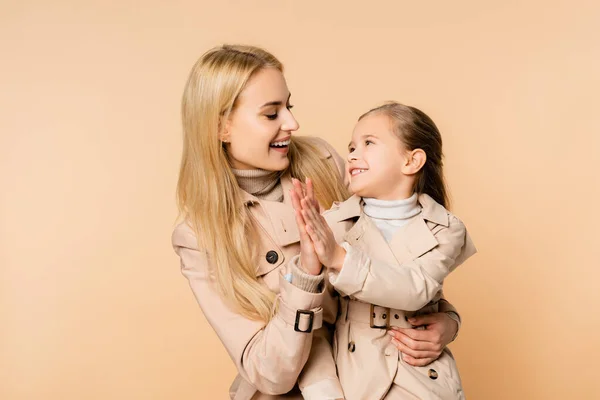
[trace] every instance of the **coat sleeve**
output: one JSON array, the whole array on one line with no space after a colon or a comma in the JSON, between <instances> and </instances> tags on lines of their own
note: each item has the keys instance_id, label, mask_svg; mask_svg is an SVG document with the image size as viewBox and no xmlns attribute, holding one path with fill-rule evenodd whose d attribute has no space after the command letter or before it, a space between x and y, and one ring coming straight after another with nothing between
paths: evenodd
<instances>
[{"instance_id":1,"label":"coat sleeve","mask_svg":"<svg viewBox=\"0 0 600 400\"><path fill-rule=\"evenodd\" d=\"M277 395L287 393L294 387L310 353L314 332L306 333L295 331L294 327L297 310L309 310L320 313L324 295L323 291L311 293L302 290L288 282L283 276L283 271L279 278L280 286L279 305L278 310L268 323L249 319L231 310L225 303L217 291L214 280L210 273L210 260L206 253L198 249L196 237L191 229L186 224L180 224L175 230L172 236L173 247L180 258L183 275L187 278L198 303L212 328L213 328L234 362L241 376L264 394Z\"/></svg>"},{"instance_id":2,"label":"coat sleeve","mask_svg":"<svg viewBox=\"0 0 600 400\"><path fill-rule=\"evenodd\" d=\"M461 318L457 310L454 305L453 305L446 299L442 289L440 293L441 298L439 299L438 306L438 312L445 313L452 319L457 323L457 329L452 341L454 341L458 335L461 325Z\"/></svg>"},{"instance_id":3,"label":"coat sleeve","mask_svg":"<svg viewBox=\"0 0 600 400\"><path fill-rule=\"evenodd\" d=\"M339 304L339 297L330 283L326 282L323 305L323 326L315 332L309 358L299 378L299 387L305 400L338 399L344 399L344 394L338 377L332 349L332 341ZM295 256L292 263L299 263L299 256Z\"/></svg>"},{"instance_id":4,"label":"coat sleeve","mask_svg":"<svg viewBox=\"0 0 600 400\"><path fill-rule=\"evenodd\" d=\"M458 218L451 216L448 226L438 231L435 235L438 245L426 253L412 261L398 265L379 262L369 257L362 251L352 247L346 242L342 243L347 252L342 269L339 273L330 274L330 279L335 288L362 301L382 306L409 311L417 311L433 300L441 289L443 281L446 277L457 265L457 260L464 261L476 251L470 242L464 225Z\"/></svg>"}]
</instances>

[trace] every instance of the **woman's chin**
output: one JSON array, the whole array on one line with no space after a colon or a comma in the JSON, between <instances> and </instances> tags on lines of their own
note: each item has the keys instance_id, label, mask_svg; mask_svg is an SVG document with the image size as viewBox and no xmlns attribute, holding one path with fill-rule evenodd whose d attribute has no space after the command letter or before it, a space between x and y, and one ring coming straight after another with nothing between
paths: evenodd
<instances>
[{"instance_id":1,"label":"woman's chin","mask_svg":"<svg viewBox=\"0 0 600 400\"><path fill-rule=\"evenodd\" d=\"M283 171L289 167L290 162L288 158L286 156L286 158L268 163L268 164L261 167L261 169L262 169L275 172L278 171Z\"/></svg>"}]
</instances>

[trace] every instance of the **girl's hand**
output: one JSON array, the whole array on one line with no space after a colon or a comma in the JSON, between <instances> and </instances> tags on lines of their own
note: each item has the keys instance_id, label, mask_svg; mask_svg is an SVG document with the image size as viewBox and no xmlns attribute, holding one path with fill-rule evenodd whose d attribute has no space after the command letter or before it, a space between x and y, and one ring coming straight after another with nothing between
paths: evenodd
<instances>
[{"instance_id":1,"label":"girl's hand","mask_svg":"<svg viewBox=\"0 0 600 400\"><path fill-rule=\"evenodd\" d=\"M317 209L312 190L312 182L307 178L307 194L304 198L300 200L301 210L301 214L305 223L305 228L312 241L315 251L321 263L326 266L333 269L341 270L346 253L343 247L336 242L333 232Z\"/></svg>"},{"instance_id":2,"label":"girl's hand","mask_svg":"<svg viewBox=\"0 0 600 400\"><path fill-rule=\"evenodd\" d=\"M301 206L300 199L306 195L301 183L297 180L293 178L293 184L294 188L290 193L293 207L295 211L295 217L300 235L300 265L303 270L312 275L319 275L322 269L322 265L316 253L312 242L306 230L306 225L301 212Z\"/></svg>"},{"instance_id":3,"label":"girl's hand","mask_svg":"<svg viewBox=\"0 0 600 400\"><path fill-rule=\"evenodd\" d=\"M438 359L444 349L453 339L457 333L458 325L456 321L451 318L445 313L434 313L411 318L408 321L414 326L424 326L426 329L416 329L392 327L388 332L393 338L392 341L402 354L403 360L408 364L414 366L425 366Z\"/></svg>"}]
</instances>

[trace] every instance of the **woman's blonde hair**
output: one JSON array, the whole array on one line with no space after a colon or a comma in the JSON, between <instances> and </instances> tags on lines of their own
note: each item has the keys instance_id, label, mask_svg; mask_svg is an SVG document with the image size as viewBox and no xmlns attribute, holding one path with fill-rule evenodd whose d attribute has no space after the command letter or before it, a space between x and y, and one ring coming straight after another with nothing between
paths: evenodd
<instances>
[{"instance_id":1,"label":"woman's blonde hair","mask_svg":"<svg viewBox=\"0 0 600 400\"><path fill-rule=\"evenodd\" d=\"M275 68L283 73L283 66L273 55L258 47L237 45L224 45L209 50L196 63L191 71L182 97L183 149L177 191L178 204L181 216L188 222L196 233L200 248L206 251L220 294L232 309L251 319L268 321L271 316L275 296L267 287L258 282L255 274L259 241L258 231L247 207L243 206L242 193L233 174L227 155L219 137L220 125L233 112L238 97L251 77L262 68ZM323 206L328 208L334 201L341 200L348 196L338 173L329 161L320 156L320 151L309 139L293 136L288 155L291 163L285 172L301 180L311 176L314 184L316 197Z\"/></svg>"}]
</instances>

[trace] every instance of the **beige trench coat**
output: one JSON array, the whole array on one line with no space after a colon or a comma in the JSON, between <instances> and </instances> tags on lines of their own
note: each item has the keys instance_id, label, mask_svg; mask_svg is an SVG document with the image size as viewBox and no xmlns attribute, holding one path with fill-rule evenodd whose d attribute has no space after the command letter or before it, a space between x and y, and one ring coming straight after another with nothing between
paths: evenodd
<instances>
[{"instance_id":1,"label":"beige trench coat","mask_svg":"<svg viewBox=\"0 0 600 400\"><path fill-rule=\"evenodd\" d=\"M384 399L393 385L393 398L412 399L460 399L464 397L460 379L454 358L447 348L440 358L426 367L413 367L405 363L387 332L390 326L411 327L405 318L426 313L456 311L443 297L442 286L444 278L459 265L476 252L475 248L462 222L427 195L420 195L418 199L423 211L396 233L388 243L369 217L363 213L360 197L356 196L336 205L324 214L337 239L348 251L342 270L338 273L330 273L331 282L342 295L339 318L336 325L334 351L338 373L347 400Z\"/></svg>"},{"instance_id":2,"label":"beige trench coat","mask_svg":"<svg viewBox=\"0 0 600 400\"><path fill-rule=\"evenodd\" d=\"M245 205L259 224L261 233L256 271L257 279L275 293L279 294L279 310L268 324L246 318L229 309L217 292L210 271L210 257L198 247L197 239L193 231L185 222L178 225L172 234L172 244L181 261L181 270L188 280L196 299L208 321L219 337L235 364L239 373L230 389L230 398L237 400L260 399L302 399L299 388L305 389L314 383L320 387L311 389L317 392L339 393L336 397L341 397L330 341L338 308L338 298L330 284L326 284L321 293L311 293L301 290L282 277L289 271L289 261L299 253L299 235L289 194L292 184L289 175L281 178L284 191L284 199L282 203L261 200L245 192ZM343 162L334 150L323 140L315 138L316 142L322 150L323 157L331 160L340 172L340 180L343 176ZM323 327L307 333L295 331L296 316L300 318L302 329L308 329L310 317L305 314L297 314L298 309L315 312L314 325L318 326L323 320ZM301 372L310 356L308 373L300 377Z\"/></svg>"}]
</instances>

